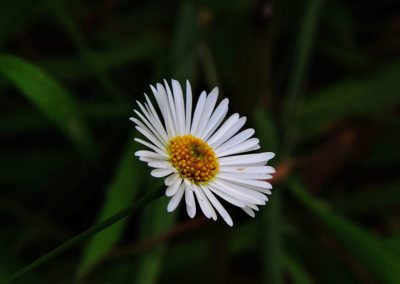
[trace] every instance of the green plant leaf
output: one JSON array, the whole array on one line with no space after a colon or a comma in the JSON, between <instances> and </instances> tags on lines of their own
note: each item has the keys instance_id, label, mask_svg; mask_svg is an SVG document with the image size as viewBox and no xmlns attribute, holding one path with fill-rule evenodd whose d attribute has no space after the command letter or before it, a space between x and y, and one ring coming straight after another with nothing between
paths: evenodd
<instances>
[{"instance_id":1,"label":"green plant leaf","mask_svg":"<svg viewBox=\"0 0 400 284\"><path fill-rule=\"evenodd\" d=\"M145 209L145 211L141 221L141 234L143 240L151 238L160 235L170 229L175 222L177 214L177 211L170 213L166 212L167 205L169 200L165 198L155 202ZM164 262L165 255L168 244L162 243L153 248L149 251L142 255L138 265L138 269L136 277L132 283L151 284L159 282L159 278ZM154 185L154 182L150 183Z\"/></svg>"},{"instance_id":2,"label":"green plant leaf","mask_svg":"<svg viewBox=\"0 0 400 284\"><path fill-rule=\"evenodd\" d=\"M289 183L290 190L299 201L317 218L318 218L337 240L350 252L357 257L357 260L361 263L385 283L400 283L400 258L387 248L382 241L354 223L334 212L324 203L315 198L307 192L303 185L299 181L292 179Z\"/></svg>"},{"instance_id":3,"label":"green plant leaf","mask_svg":"<svg viewBox=\"0 0 400 284\"><path fill-rule=\"evenodd\" d=\"M312 284L313 282L309 274L308 273L298 261L291 256L287 254L285 254L283 259L284 265L286 269L287 269L294 284Z\"/></svg>"},{"instance_id":4,"label":"green plant leaf","mask_svg":"<svg viewBox=\"0 0 400 284\"><path fill-rule=\"evenodd\" d=\"M85 154L89 157L94 157L95 149L93 140L85 123L72 96L47 74L42 70L28 62L20 58L10 55L0 55L0 73L4 76L20 90L23 95L42 112Z\"/></svg>"},{"instance_id":5,"label":"green plant leaf","mask_svg":"<svg viewBox=\"0 0 400 284\"><path fill-rule=\"evenodd\" d=\"M107 189L107 195L104 201L104 204L99 214L99 222L103 221L117 212L122 208L126 207L132 202L138 191L141 177L139 161L134 156L134 152L137 151L137 143L130 142L122 157L113 181ZM119 240L125 227L127 220L124 220L104 230L93 237L88 243L85 248L79 268L78 273L78 277L82 277L89 273L92 269L113 247Z\"/></svg>"}]
</instances>

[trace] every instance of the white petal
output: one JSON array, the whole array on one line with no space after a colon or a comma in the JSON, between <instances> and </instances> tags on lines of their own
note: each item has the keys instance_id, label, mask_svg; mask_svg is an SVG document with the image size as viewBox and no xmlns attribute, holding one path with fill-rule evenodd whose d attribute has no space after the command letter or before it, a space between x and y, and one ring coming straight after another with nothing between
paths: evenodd
<instances>
[{"instance_id":1,"label":"white petal","mask_svg":"<svg viewBox=\"0 0 400 284\"><path fill-rule=\"evenodd\" d=\"M164 169L171 169L169 170L174 171L174 169L168 161L163 161L155 160L157 161L152 161L148 163L149 168L150 167Z\"/></svg>"},{"instance_id":2,"label":"white petal","mask_svg":"<svg viewBox=\"0 0 400 284\"><path fill-rule=\"evenodd\" d=\"M203 134L204 135L198 136L201 138L206 141L209 139L209 138L215 131L218 128L228 112L228 107L229 101L226 97L218 106L217 108L212 115L210 119L206 129Z\"/></svg>"},{"instance_id":3,"label":"white petal","mask_svg":"<svg viewBox=\"0 0 400 284\"><path fill-rule=\"evenodd\" d=\"M148 110L146 110L144 106L138 101L136 101L138 105L142 112L143 112L144 116L138 111L137 110L133 110L144 123L154 134L156 136L162 141L165 143L167 142L167 139L164 128L161 124L161 127L155 120Z\"/></svg>"},{"instance_id":4,"label":"white petal","mask_svg":"<svg viewBox=\"0 0 400 284\"><path fill-rule=\"evenodd\" d=\"M253 190L255 189L251 188L256 186L249 184L242 184L235 181L218 178L218 182L219 181L223 183L233 190L239 191L240 193L248 196L257 202L252 202L249 200L243 200L246 202L252 203L260 205L265 205L267 200L268 200L268 197L257 190ZM254 180L244 180L246 181L250 181L252 182ZM262 187L258 187L256 188L260 188Z\"/></svg>"},{"instance_id":5,"label":"white petal","mask_svg":"<svg viewBox=\"0 0 400 284\"><path fill-rule=\"evenodd\" d=\"M213 194L211 193L207 187L203 186L201 186L202 189L209 200L225 221L229 226L233 226L233 222L230 216L225 209Z\"/></svg>"},{"instance_id":6,"label":"white petal","mask_svg":"<svg viewBox=\"0 0 400 284\"><path fill-rule=\"evenodd\" d=\"M251 190L243 190L243 187L238 186L226 181L218 179L210 183L212 185L217 188L218 188L223 192L233 197L238 200L242 200L246 202L258 204L263 205L265 204L264 198L260 198L259 196L254 196L254 194L252 194Z\"/></svg>"},{"instance_id":7,"label":"white petal","mask_svg":"<svg viewBox=\"0 0 400 284\"><path fill-rule=\"evenodd\" d=\"M194 197L193 190L186 188L185 193L185 197L186 205L190 207L195 207L195 201Z\"/></svg>"},{"instance_id":8,"label":"white petal","mask_svg":"<svg viewBox=\"0 0 400 284\"><path fill-rule=\"evenodd\" d=\"M199 203L200 207L207 218L211 218L214 220L218 219L215 211L211 205L209 201L203 192L201 188L196 185L193 185L195 194Z\"/></svg>"},{"instance_id":9,"label":"white petal","mask_svg":"<svg viewBox=\"0 0 400 284\"><path fill-rule=\"evenodd\" d=\"M221 176L221 175L229 179L232 178L232 179L236 178L245 179L249 179L264 180L272 178L272 176L268 174L260 173L241 173L243 172L229 173L220 171L219 176ZM273 186L269 187L272 188L272 187Z\"/></svg>"},{"instance_id":10,"label":"white petal","mask_svg":"<svg viewBox=\"0 0 400 284\"><path fill-rule=\"evenodd\" d=\"M153 122L152 120L152 122L156 130L159 131L160 135L162 135L163 139L166 141L168 141L168 137L163 124L160 119L156 111L147 94L145 94L145 96L148 106L149 106Z\"/></svg>"},{"instance_id":11,"label":"white petal","mask_svg":"<svg viewBox=\"0 0 400 284\"><path fill-rule=\"evenodd\" d=\"M136 152L135 151L135 156L142 157L148 157L157 159L166 160L166 157L159 154L155 152L143 150L141 150Z\"/></svg>"},{"instance_id":12,"label":"white petal","mask_svg":"<svg viewBox=\"0 0 400 284\"><path fill-rule=\"evenodd\" d=\"M176 209L180 202L182 198L185 188L183 183L182 183L179 188L175 195L171 198L167 206L167 211L170 212L174 211Z\"/></svg>"},{"instance_id":13,"label":"white petal","mask_svg":"<svg viewBox=\"0 0 400 284\"><path fill-rule=\"evenodd\" d=\"M231 128L235 126L234 125L238 123L239 119L239 114L235 113L236 114L231 115L224 123L208 140L208 144L212 146L214 148L215 148L219 145L215 145L219 142L223 143L225 141L220 141L222 137L224 137L225 134L228 133Z\"/></svg>"},{"instance_id":14,"label":"white petal","mask_svg":"<svg viewBox=\"0 0 400 284\"><path fill-rule=\"evenodd\" d=\"M177 111L175 107L174 96L173 98L172 92L166 80L164 80L165 90L166 88L167 93L169 110L171 114L174 127L176 135L179 135L179 129L178 124Z\"/></svg>"},{"instance_id":15,"label":"white petal","mask_svg":"<svg viewBox=\"0 0 400 284\"><path fill-rule=\"evenodd\" d=\"M158 83L157 86L157 92L156 99L163 116L167 131L168 137L171 138L176 136L177 134L174 124L173 119L169 105L169 99L167 95L167 91L165 90L164 86Z\"/></svg>"},{"instance_id":16,"label":"white petal","mask_svg":"<svg viewBox=\"0 0 400 284\"><path fill-rule=\"evenodd\" d=\"M178 81L174 80L172 80L172 84L173 92L175 100L175 107L177 114L178 133L179 135L183 135L185 131L185 111L183 97L182 89Z\"/></svg>"},{"instance_id":17,"label":"white petal","mask_svg":"<svg viewBox=\"0 0 400 284\"><path fill-rule=\"evenodd\" d=\"M201 115L202 115L206 99L206 92L203 91L200 96L197 103L195 110L191 127L190 134L197 136L197 128L200 121Z\"/></svg>"},{"instance_id":18,"label":"white petal","mask_svg":"<svg viewBox=\"0 0 400 284\"><path fill-rule=\"evenodd\" d=\"M161 178L159 177L164 177L171 174L172 172L172 170L168 169L155 169L151 171L151 175L154 177Z\"/></svg>"},{"instance_id":19,"label":"white petal","mask_svg":"<svg viewBox=\"0 0 400 284\"><path fill-rule=\"evenodd\" d=\"M241 118L229 125L228 125L226 130L217 138L215 140L212 144L213 145L209 144L215 148L221 145L226 141L232 137L234 135L242 128L246 121L246 117L241 117ZM223 125L221 128L222 128L225 126Z\"/></svg>"},{"instance_id":20,"label":"white petal","mask_svg":"<svg viewBox=\"0 0 400 284\"><path fill-rule=\"evenodd\" d=\"M188 80L186 82L186 115L185 120L186 118L185 125L185 133L190 133L191 124L192 106L192 93L191 86Z\"/></svg>"},{"instance_id":21,"label":"white petal","mask_svg":"<svg viewBox=\"0 0 400 284\"><path fill-rule=\"evenodd\" d=\"M219 173L217 177L236 184L237 183L244 185L249 185L262 188L268 189L272 188L272 187L268 182L260 180L249 179L241 178L238 176L233 175L224 173Z\"/></svg>"},{"instance_id":22,"label":"white petal","mask_svg":"<svg viewBox=\"0 0 400 284\"><path fill-rule=\"evenodd\" d=\"M229 166L221 166L220 168L220 172L233 173L242 174L240 173L245 173L264 174L270 174L275 173L275 169L273 167L269 166L248 167Z\"/></svg>"},{"instance_id":23,"label":"white petal","mask_svg":"<svg viewBox=\"0 0 400 284\"><path fill-rule=\"evenodd\" d=\"M205 131L211 116L216 104L218 96L218 89L216 86L210 93L207 97L202 115L201 116L199 124L197 128L196 134L198 137L202 137L204 131Z\"/></svg>"},{"instance_id":24,"label":"white petal","mask_svg":"<svg viewBox=\"0 0 400 284\"><path fill-rule=\"evenodd\" d=\"M240 144L233 147L224 151L220 152L221 151L216 151L217 157L229 156L230 155L246 152L258 149L260 148L259 143L259 139L255 138L251 138L251 139L245 141Z\"/></svg>"},{"instance_id":25,"label":"white petal","mask_svg":"<svg viewBox=\"0 0 400 284\"><path fill-rule=\"evenodd\" d=\"M243 142L249 138L255 133L254 129L247 129L243 131L242 131L234 136L230 139L224 143L220 145L221 146L215 148L215 152L221 152L231 148Z\"/></svg>"},{"instance_id":26,"label":"white petal","mask_svg":"<svg viewBox=\"0 0 400 284\"><path fill-rule=\"evenodd\" d=\"M187 214L188 212L189 217L193 219L195 217L196 213L196 207L195 203L193 206L188 206L190 205L186 204ZM193 193L194 192L190 193L193 194ZM187 192L189 191L184 191Z\"/></svg>"},{"instance_id":27,"label":"white petal","mask_svg":"<svg viewBox=\"0 0 400 284\"><path fill-rule=\"evenodd\" d=\"M149 163L156 162L164 162L167 160L163 159L148 157L139 157L139 160L142 161Z\"/></svg>"},{"instance_id":28,"label":"white petal","mask_svg":"<svg viewBox=\"0 0 400 284\"><path fill-rule=\"evenodd\" d=\"M157 138L151 133L149 131L138 126L134 127L144 136L155 145L160 149L165 151L166 150L165 147L159 139Z\"/></svg>"},{"instance_id":29,"label":"white petal","mask_svg":"<svg viewBox=\"0 0 400 284\"><path fill-rule=\"evenodd\" d=\"M165 157L168 157L168 155L163 151L154 145L147 142L141 139L137 138L135 138L134 141L138 142L144 145L153 150L159 154Z\"/></svg>"},{"instance_id":30,"label":"white petal","mask_svg":"<svg viewBox=\"0 0 400 284\"><path fill-rule=\"evenodd\" d=\"M270 152L266 152L262 153L257 153L253 154L239 155L227 157L220 158L218 161L221 166L236 165L256 164L257 163L266 163L266 162L274 157L274 153Z\"/></svg>"},{"instance_id":31,"label":"white petal","mask_svg":"<svg viewBox=\"0 0 400 284\"><path fill-rule=\"evenodd\" d=\"M208 188L216 194L228 202L238 207L244 207L247 205L241 200L239 200L235 198L223 191L211 184L207 184Z\"/></svg>"},{"instance_id":32,"label":"white petal","mask_svg":"<svg viewBox=\"0 0 400 284\"><path fill-rule=\"evenodd\" d=\"M156 138L152 139L147 138L152 141L156 139L157 141L163 145L167 144L165 142L159 133L143 118L142 119L144 122L145 120L147 124L150 125L151 128L149 128L138 119L134 117L132 117L129 119L137 125L136 127L140 127L150 133ZM141 114L135 110L134 111L138 113L138 115L140 118Z\"/></svg>"},{"instance_id":33,"label":"white petal","mask_svg":"<svg viewBox=\"0 0 400 284\"><path fill-rule=\"evenodd\" d=\"M248 215L254 218L255 217L255 213L254 212L251 208L247 207L243 208L242 208Z\"/></svg>"},{"instance_id":34,"label":"white petal","mask_svg":"<svg viewBox=\"0 0 400 284\"><path fill-rule=\"evenodd\" d=\"M171 175L166 178L164 182L166 186L169 186L176 182L179 178L180 180L180 177L178 173L175 173Z\"/></svg>"},{"instance_id":35,"label":"white petal","mask_svg":"<svg viewBox=\"0 0 400 284\"><path fill-rule=\"evenodd\" d=\"M175 195L177 192L179 188L182 183L182 179L178 178L177 180L166 189L166 196L170 197L171 196Z\"/></svg>"}]
</instances>

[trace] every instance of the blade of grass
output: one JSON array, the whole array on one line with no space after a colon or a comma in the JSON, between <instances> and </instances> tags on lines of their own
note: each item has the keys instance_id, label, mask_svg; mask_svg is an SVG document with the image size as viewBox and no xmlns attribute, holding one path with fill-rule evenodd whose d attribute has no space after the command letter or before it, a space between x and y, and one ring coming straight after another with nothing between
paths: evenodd
<instances>
[{"instance_id":1,"label":"blade of grass","mask_svg":"<svg viewBox=\"0 0 400 284\"><path fill-rule=\"evenodd\" d=\"M175 222L177 216L176 212L166 214L166 209L168 201L166 198L155 202L146 208L141 223L142 221L141 231L142 239L150 238L161 234L170 229ZM132 283L150 284L159 282L159 278L168 246L166 243L162 243L141 257L137 273Z\"/></svg>"},{"instance_id":2,"label":"blade of grass","mask_svg":"<svg viewBox=\"0 0 400 284\"><path fill-rule=\"evenodd\" d=\"M51 123L44 117L38 115L38 111L30 108L20 108L10 113L2 114L0 117L0 126L1 128L0 137L7 137L30 131L46 129L51 127ZM78 105L84 119L92 123L100 123L105 121L105 119L109 120L124 120L129 114L129 110L125 106L117 105L111 105L108 103L86 102L79 101L75 103Z\"/></svg>"},{"instance_id":3,"label":"blade of grass","mask_svg":"<svg viewBox=\"0 0 400 284\"><path fill-rule=\"evenodd\" d=\"M314 283L308 273L296 259L291 256L287 254L285 254L283 258L284 265L286 269L287 269L294 284L310 284Z\"/></svg>"},{"instance_id":4,"label":"blade of grass","mask_svg":"<svg viewBox=\"0 0 400 284\"><path fill-rule=\"evenodd\" d=\"M302 94L304 85L307 75L310 56L311 54L318 22L321 12L322 5L324 1L322 0L308 0L305 8L305 12L301 24L295 48L293 67L289 78L289 82L284 113L285 130L284 151L284 156L289 156L291 152L296 139L296 124L298 112L300 95Z\"/></svg>"},{"instance_id":5,"label":"blade of grass","mask_svg":"<svg viewBox=\"0 0 400 284\"><path fill-rule=\"evenodd\" d=\"M107 195L105 199L104 204L99 215L99 222L103 221L117 212L122 208L127 207L132 201L138 190L141 177L139 162L137 159L133 159L133 154L137 149L137 143L130 142L122 157L113 181L107 191ZM95 265L109 252L120 238L126 225L126 220L125 220L113 225L94 236L85 247L81 261L78 270L78 276L79 278L83 277L90 272Z\"/></svg>"},{"instance_id":6,"label":"blade of grass","mask_svg":"<svg viewBox=\"0 0 400 284\"><path fill-rule=\"evenodd\" d=\"M197 10L194 4L189 2L185 2L181 5L177 20L171 50L171 59L170 66L172 67L171 74L179 81L183 81L189 78L192 84L197 76L196 70L197 48L199 42L200 28L197 15Z\"/></svg>"},{"instance_id":7,"label":"blade of grass","mask_svg":"<svg viewBox=\"0 0 400 284\"><path fill-rule=\"evenodd\" d=\"M84 37L81 33L73 18L69 13L67 6L64 4L63 0L48 0L49 6L52 10L55 16L55 18L62 26L68 34L73 42L77 47L83 59L86 63L92 70L99 82L109 95L120 101L124 99L121 91L118 88L113 82L104 66L97 61L94 55Z\"/></svg>"},{"instance_id":8,"label":"blade of grass","mask_svg":"<svg viewBox=\"0 0 400 284\"><path fill-rule=\"evenodd\" d=\"M337 211L342 212L346 214L359 214L369 212L379 212L380 210L387 209L398 204L400 200L400 182L396 182L392 184L384 184L378 187L359 191L355 193L351 194L347 193L346 195L334 202Z\"/></svg>"},{"instance_id":9,"label":"blade of grass","mask_svg":"<svg viewBox=\"0 0 400 284\"><path fill-rule=\"evenodd\" d=\"M341 82L310 95L310 98L304 102L299 114L299 127L301 131L303 139L315 137L330 125L347 116L362 115L382 119L387 118L387 109L394 106L400 102L400 87L398 83L398 75L400 71L400 64L397 63L390 66L387 66L369 78L348 80ZM383 112L386 116L382 116Z\"/></svg>"},{"instance_id":10,"label":"blade of grass","mask_svg":"<svg viewBox=\"0 0 400 284\"><path fill-rule=\"evenodd\" d=\"M136 60L145 61L152 61L161 51L164 46L161 40L157 37L153 35L144 35L135 38L134 40L126 41L110 46L107 50L92 52L93 60L107 70L114 70L125 66L132 63ZM69 57L52 57L46 58L37 63L44 68L55 73L60 80L77 81L89 78L94 75L89 65L81 60L83 59L73 56Z\"/></svg>"},{"instance_id":11,"label":"blade of grass","mask_svg":"<svg viewBox=\"0 0 400 284\"><path fill-rule=\"evenodd\" d=\"M69 249L76 246L89 238L105 229L114 224L122 220L128 216L152 201L160 197L165 193L163 187L150 190L146 195L134 202L126 208L118 212L112 216L101 222L97 224L85 231L73 237L58 247L26 266L9 277L5 283L8 284L13 282L19 279L27 274L31 271L37 268L50 261L54 258L58 256Z\"/></svg>"},{"instance_id":12,"label":"blade of grass","mask_svg":"<svg viewBox=\"0 0 400 284\"><path fill-rule=\"evenodd\" d=\"M296 138L296 129L295 124L297 117L297 109L299 106L299 100L307 74L309 61L323 1L324 0L309 0L305 5L305 10L300 25L297 41L295 45L293 68L289 76L289 82L284 113L285 132L284 141L284 145L278 158L282 161L289 158ZM278 284L283 283L282 266L282 203L281 193L279 189L275 188L273 197L271 199L268 210L261 220L264 233L264 240L266 241L265 248L263 252L264 282L269 283Z\"/></svg>"},{"instance_id":13,"label":"blade of grass","mask_svg":"<svg viewBox=\"0 0 400 284\"><path fill-rule=\"evenodd\" d=\"M261 213L261 217L258 222L261 236L263 240L262 245L262 255L264 264L263 275L265 281L269 283L281 283L281 267L282 263L281 254L281 229L282 220L281 213L281 197L279 193L280 187L274 189L273 196L268 204L268 207ZM257 134L261 142L262 151L276 151L278 147L277 135L274 123L270 115L264 110L260 108L256 108L254 117Z\"/></svg>"},{"instance_id":14,"label":"blade of grass","mask_svg":"<svg viewBox=\"0 0 400 284\"><path fill-rule=\"evenodd\" d=\"M94 141L90 134L88 129L82 118L77 106L72 96L47 74L42 70L26 61L17 57L9 55L0 55L0 73L4 76L18 88L24 96L51 120L81 151L89 157L94 157L95 150Z\"/></svg>"},{"instance_id":15,"label":"blade of grass","mask_svg":"<svg viewBox=\"0 0 400 284\"><path fill-rule=\"evenodd\" d=\"M292 179L289 183L289 188L291 193L312 213L314 217L318 218L337 240L350 252L357 257L357 260L365 266L385 283L400 283L400 258L391 251L387 249L382 241L354 223L334 212L324 203L310 195L301 183L297 180Z\"/></svg>"}]
</instances>

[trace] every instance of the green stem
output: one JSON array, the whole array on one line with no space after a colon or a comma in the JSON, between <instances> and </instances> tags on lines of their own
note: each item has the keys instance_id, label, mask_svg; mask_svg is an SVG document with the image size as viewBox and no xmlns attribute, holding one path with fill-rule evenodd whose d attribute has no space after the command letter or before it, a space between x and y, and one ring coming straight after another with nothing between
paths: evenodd
<instances>
[{"instance_id":1,"label":"green stem","mask_svg":"<svg viewBox=\"0 0 400 284\"><path fill-rule=\"evenodd\" d=\"M295 54L295 58L292 71L289 78L289 83L287 97L284 114L285 116L285 143L282 157L289 157L295 142L296 134L296 128L295 123L297 116L298 103L303 90L303 86L307 76L310 57L314 43L314 39L321 10L324 0L309 0L306 7L305 13L302 20L297 40Z\"/></svg>"},{"instance_id":2,"label":"green stem","mask_svg":"<svg viewBox=\"0 0 400 284\"><path fill-rule=\"evenodd\" d=\"M85 240L99 232L114 224L128 216L143 206L152 201L162 196L163 192L162 188L159 188L150 192L126 208L120 211L114 215L100 223L94 226L70 239L58 247L23 268L12 275L4 284L12 283L26 274L44 264L50 260L56 257L69 249L81 243Z\"/></svg>"}]
</instances>

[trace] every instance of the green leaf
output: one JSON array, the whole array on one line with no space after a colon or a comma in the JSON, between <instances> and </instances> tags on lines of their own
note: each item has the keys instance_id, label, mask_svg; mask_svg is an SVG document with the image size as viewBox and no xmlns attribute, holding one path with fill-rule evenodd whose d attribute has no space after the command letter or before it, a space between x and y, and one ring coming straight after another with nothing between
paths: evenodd
<instances>
[{"instance_id":1,"label":"green leaf","mask_svg":"<svg viewBox=\"0 0 400 284\"><path fill-rule=\"evenodd\" d=\"M145 34L127 41L115 43L104 50L91 52L92 60L105 69L111 71L131 64L138 60L146 62L149 61L154 60L155 56L160 53L163 47L162 41L157 37ZM53 71L59 80L77 81L89 78L94 76L93 72L90 66L88 66L87 60L74 56L62 56L45 58L38 63L47 70Z\"/></svg>"},{"instance_id":2,"label":"green leaf","mask_svg":"<svg viewBox=\"0 0 400 284\"><path fill-rule=\"evenodd\" d=\"M141 234L143 240L158 236L170 229L175 222L177 214L176 212L168 213L166 209L169 199L164 198L157 201L146 208L142 219ZM163 262L167 248L167 244L163 243L158 245L150 251L143 255L140 260L136 277L132 283L150 284L159 282L159 277L163 264Z\"/></svg>"},{"instance_id":3,"label":"green leaf","mask_svg":"<svg viewBox=\"0 0 400 284\"><path fill-rule=\"evenodd\" d=\"M287 269L294 284L312 284L313 282L309 274L308 273L298 261L291 256L287 254L285 255L284 256L284 265L286 269Z\"/></svg>"},{"instance_id":4,"label":"green leaf","mask_svg":"<svg viewBox=\"0 0 400 284\"><path fill-rule=\"evenodd\" d=\"M17 57L10 55L0 55L0 73L4 76L20 90L23 95L52 121L81 151L89 157L93 157L95 152L94 142L83 120L75 102L72 96L47 74L42 70L26 61Z\"/></svg>"},{"instance_id":5,"label":"green leaf","mask_svg":"<svg viewBox=\"0 0 400 284\"><path fill-rule=\"evenodd\" d=\"M6 137L19 134L30 131L47 129L51 127L51 123L44 117L38 115L37 110L27 107L25 108L20 108L10 113L5 113L0 116L0 129L1 127L0 137ZM121 121L126 119L130 114L129 109L121 105L111 105L108 103L100 103L87 101L83 102L81 101L77 103L84 119L92 123L99 124L109 121L117 120Z\"/></svg>"},{"instance_id":6,"label":"green leaf","mask_svg":"<svg viewBox=\"0 0 400 284\"><path fill-rule=\"evenodd\" d=\"M400 232L397 232L397 233L384 240L385 246L386 246L388 250L392 251L394 253L400 258Z\"/></svg>"},{"instance_id":7,"label":"green leaf","mask_svg":"<svg viewBox=\"0 0 400 284\"><path fill-rule=\"evenodd\" d=\"M257 107L254 111L254 116L253 116L255 124L256 135L260 140L261 148L265 151L269 151L276 152L278 149L278 138L275 124L270 114L264 109Z\"/></svg>"},{"instance_id":8,"label":"green leaf","mask_svg":"<svg viewBox=\"0 0 400 284\"><path fill-rule=\"evenodd\" d=\"M130 142L122 157L113 181L107 191L107 195L104 201L104 204L99 214L99 222L103 221L117 212L122 208L126 207L132 202L138 191L141 175L139 161L134 156L134 152L137 151L137 143ZM124 220L106 229L94 236L86 246L81 261L78 272L78 276L82 277L89 273L92 269L113 247L120 239L127 221Z\"/></svg>"},{"instance_id":9,"label":"green leaf","mask_svg":"<svg viewBox=\"0 0 400 284\"><path fill-rule=\"evenodd\" d=\"M385 283L400 283L400 258L385 246L383 242L369 232L334 212L324 203L315 198L307 192L303 185L298 181L293 179L289 183L289 187L291 191L300 202L317 218L318 218L337 240L350 252L356 256L358 261L361 263Z\"/></svg>"}]
</instances>

